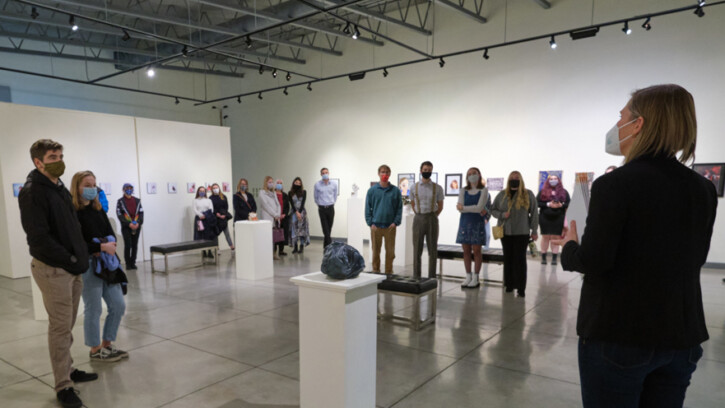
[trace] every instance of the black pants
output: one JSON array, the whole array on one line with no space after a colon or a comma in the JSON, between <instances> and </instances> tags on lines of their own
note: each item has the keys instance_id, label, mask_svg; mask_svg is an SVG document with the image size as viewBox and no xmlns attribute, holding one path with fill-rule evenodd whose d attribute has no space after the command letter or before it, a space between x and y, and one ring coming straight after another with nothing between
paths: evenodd
<instances>
[{"instance_id":1,"label":"black pants","mask_svg":"<svg viewBox=\"0 0 725 408\"><path fill-rule=\"evenodd\" d=\"M130 265L135 265L137 257L139 236L141 229L140 227L135 231L129 228L122 227L122 234L124 241L124 260L127 266Z\"/></svg>"},{"instance_id":2,"label":"black pants","mask_svg":"<svg viewBox=\"0 0 725 408\"><path fill-rule=\"evenodd\" d=\"M527 281L527 266L526 255L529 239L529 235L514 235L502 237L502 242L504 261L504 285L508 291L515 289L521 292L525 292Z\"/></svg>"},{"instance_id":3,"label":"black pants","mask_svg":"<svg viewBox=\"0 0 725 408\"><path fill-rule=\"evenodd\" d=\"M324 237L323 247L328 246L331 242L331 230L333 225L335 212L334 210L334 206L327 207L318 207L318 210L321 222L322 229Z\"/></svg>"}]
</instances>

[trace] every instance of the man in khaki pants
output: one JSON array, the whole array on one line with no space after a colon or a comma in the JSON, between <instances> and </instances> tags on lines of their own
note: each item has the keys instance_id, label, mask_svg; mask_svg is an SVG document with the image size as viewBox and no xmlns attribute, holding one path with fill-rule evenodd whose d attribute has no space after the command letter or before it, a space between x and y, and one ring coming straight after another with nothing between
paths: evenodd
<instances>
[{"instance_id":1,"label":"man in khaki pants","mask_svg":"<svg viewBox=\"0 0 725 408\"><path fill-rule=\"evenodd\" d=\"M402 223L402 209L403 205L401 192L398 187L389 183L390 169L387 165L381 165L378 170L380 182L369 189L366 197L365 210L366 223L371 227L371 243L373 255L372 266L374 272L380 272L380 250L384 239L386 256L385 263L385 274L393 274L393 261L395 257L395 242L396 228Z\"/></svg>"},{"instance_id":2,"label":"man in khaki pants","mask_svg":"<svg viewBox=\"0 0 725 408\"><path fill-rule=\"evenodd\" d=\"M97 374L74 370L70 350L73 340L72 331L76 318L83 285L80 275L89 268L89 254L69 193L60 179L65 169L62 144L43 138L34 143L30 150L31 158L36 168L29 175L19 195L19 201L22 225L26 233L30 253L33 258L31 263L32 275L40 290L49 319L48 342L57 398L63 407L81 408L82 403L73 389L74 382L83 382L98 379Z\"/></svg>"}]
</instances>

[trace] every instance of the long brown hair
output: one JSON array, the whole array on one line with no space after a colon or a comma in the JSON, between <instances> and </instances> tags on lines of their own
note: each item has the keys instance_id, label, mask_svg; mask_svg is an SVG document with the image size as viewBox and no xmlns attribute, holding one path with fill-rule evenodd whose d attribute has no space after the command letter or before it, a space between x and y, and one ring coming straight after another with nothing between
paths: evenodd
<instances>
[{"instance_id":1,"label":"long brown hair","mask_svg":"<svg viewBox=\"0 0 725 408\"><path fill-rule=\"evenodd\" d=\"M467 170L466 175L466 184L465 189L470 191L471 187L472 189L470 181L468 181L468 174L471 170L475 170L479 177L479 180L475 188L480 189L484 188L485 186L480 170L476 167L472 167Z\"/></svg>"},{"instance_id":2,"label":"long brown hair","mask_svg":"<svg viewBox=\"0 0 725 408\"><path fill-rule=\"evenodd\" d=\"M237 192L241 192L242 181L243 181L249 186L248 180L244 178L240 178L237 185Z\"/></svg>"},{"instance_id":3,"label":"long brown hair","mask_svg":"<svg viewBox=\"0 0 725 408\"><path fill-rule=\"evenodd\" d=\"M93 172L88 170L75 173L72 179L71 184L71 188L72 202L75 209L78 210L82 209L84 206L81 202L81 197L78 192L81 183L84 178L91 176L95 179L96 178ZM99 199L97 194L96 197L91 201L94 209L98 211L102 211L102 206Z\"/></svg>"},{"instance_id":4,"label":"long brown hair","mask_svg":"<svg viewBox=\"0 0 725 408\"><path fill-rule=\"evenodd\" d=\"M506 185L505 193L509 198L514 200L516 209L528 209L530 204L528 191L526 189L522 175L519 171L513 171L509 174ZM517 191L510 190L510 180L513 175L518 175L520 181L520 185Z\"/></svg>"},{"instance_id":5,"label":"long brown hair","mask_svg":"<svg viewBox=\"0 0 725 408\"><path fill-rule=\"evenodd\" d=\"M288 194L290 198L294 196L295 195L299 197L303 196L304 189L304 185L300 177L297 177L293 180L291 188ZM295 184L298 180L300 181L300 185L299 189L295 189Z\"/></svg>"},{"instance_id":6,"label":"long brown hair","mask_svg":"<svg viewBox=\"0 0 725 408\"><path fill-rule=\"evenodd\" d=\"M675 157L680 152L679 162L685 163L694 159L697 135L697 125L694 100L691 94L679 85L668 84L653 86L635 91L627 105L634 119L640 117L644 119L640 133L634 140L625 158L625 164L643 155L665 155L669 157Z\"/></svg>"},{"instance_id":7,"label":"long brown hair","mask_svg":"<svg viewBox=\"0 0 725 408\"><path fill-rule=\"evenodd\" d=\"M199 191L200 193L201 189L204 189L206 193L207 189L208 190L206 187L202 185L197 188L195 199L197 199L201 196L199 196ZM207 198L206 194L204 196L204 198Z\"/></svg>"}]
</instances>

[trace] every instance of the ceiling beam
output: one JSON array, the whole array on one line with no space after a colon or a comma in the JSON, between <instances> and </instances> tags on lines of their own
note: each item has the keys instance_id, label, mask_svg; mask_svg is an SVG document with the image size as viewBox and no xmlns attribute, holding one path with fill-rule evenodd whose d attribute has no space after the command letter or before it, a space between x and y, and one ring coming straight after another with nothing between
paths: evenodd
<instances>
[{"instance_id":1,"label":"ceiling beam","mask_svg":"<svg viewBox=\"0 0 725 408\"><path fill-rule=\"evenodd\" d=\"M534 0L534 2L535 2L543 8L546 9L550 9L551 7L551 3L547 0Z\"/></svg>"},{"instance_id":2,"label":"ceiling beam","mask_svg":"<svg viewBox=\"0 0 725 408\"><path fill-rule=\"evenodd\" d=\"M436 0L436 4L439 4L446 7L458 12L470 18L479 23L487 23L487 19L484 17L468 9L457 3L455 3L449 0Z\"/></svg>"}]
</instances>

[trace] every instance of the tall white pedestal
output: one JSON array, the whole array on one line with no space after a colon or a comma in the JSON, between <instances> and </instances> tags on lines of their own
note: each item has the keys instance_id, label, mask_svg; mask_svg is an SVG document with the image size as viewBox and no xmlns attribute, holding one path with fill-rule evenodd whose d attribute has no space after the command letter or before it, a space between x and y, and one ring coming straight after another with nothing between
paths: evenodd
<instances>
[{"instance_id":1,"label":"tall white pedestal","mask_svg":"<svg viewBox=\"0 0 725 408\"><path fill-rule=\"evenodd\" d=\"M402 214L402 223L398 228L396 234L396 244L395 246L396 256L393 262L394 266L405 266L413 264L414 259L413 242L413 219L414 215L412 212L407 214Z\"/></svg>"},{"instance_id":2,"label":"tall white pedestal","mask_svg":"<svg viewBox=\"0 0 725 408\"><path fill-rule=\"evenodd\" d=\"M383 280L384 276L362 273L356 279L342 280L331 280L320 271L295 277L290 280L299 287L300 357L300 391L301 408L320 408L324 407L347 408L374 408L376 393L377 294L377 283Z\"/></svg>"},{"instance_id":3,"label":"tall white pedestal","mask_svg":"<svg viewBox=\"0 0 725 408\"><path fill-rule=\"evenodd\" d=\"M350 197L348 201L347 209L348 213L347 218L347 244L353 247L363 254L363 244L366 233L369 238L369 229L365 223L364 208L364 199L357 197Z\"/></svg>"},{"instance_id":4,"label":"tall white pedestal","mask_svg":"<svg viewBox=\"0 0 725 408\"><path fill-rule=\"evenodd\" d=\"M272 221L260 220L258 221L236 221L235 228L236 275L237 279L254 280L273 278L273 253L272 230Z\"/></svg>"}]
</instances>

